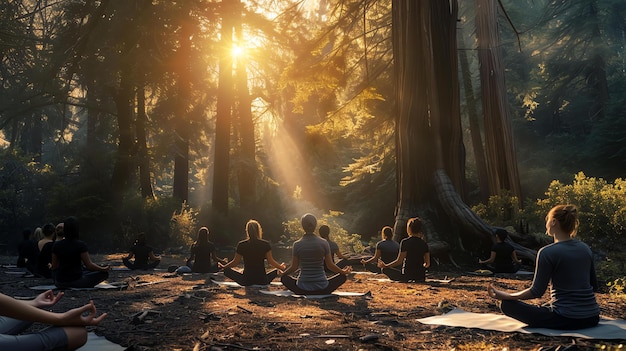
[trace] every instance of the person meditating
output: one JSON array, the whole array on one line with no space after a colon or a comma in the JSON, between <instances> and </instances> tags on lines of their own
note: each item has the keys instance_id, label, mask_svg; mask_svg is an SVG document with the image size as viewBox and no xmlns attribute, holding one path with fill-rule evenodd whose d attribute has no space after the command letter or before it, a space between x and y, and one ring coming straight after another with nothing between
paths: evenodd
<instances>
[{"instance_id":1,"label":"person meditating","mask_svg":"<svg viewBox=\"0 0 626 351\"><path fill-rule=\"evenodd\" d=\"M330 248L327 241L314 234L317 224L317 220L315 216L311 214L304 214L301 219L301 224L305 234L299 240L294 243L292 251L292 262L290 266L281 273L281 281L286 288L295 293L301 295L323 295L330 294L334 291L346 281L346 275L352 271L352 267L339 268L333 261ZM337 274L327 278L325 271L325 262L329 269L339 274ZM297 279L291 276L290 273L295 272L299 267L300 271Z\"/></svg>"},{"instance_id":2,"label":"person meditating","mask_svg":"<svg viewBox=\"0 0 626 351\"><path fill-rule=\"evenodd\" d=\"M204 226L198 229L197 240L192 245L190 249L190 256L186 261L186 266L189 267L191 272L198 273L216 273L219 269L217 263L220 262L227 263L226 259L219 258L216 253L216 247L214 243L209 240L209 229ZM187 270L181 270L179 268L178 272L184 273Z\"/></svg>"},{"instance_id":3,"label":"person meditating","mask_svg":"<svg viewBox=\"0 0 626 351\"><path fill-rule=\"evenodd\" d=\"M399 251L399 243L393 240L393 229L389 226L384 226L381 231L382 240L377 243L375 247L375 252L374 256L368 259L361 259L361 262L368 271L375 273L381 273L381 269L377 265L378 259L380 259L387 264L393 262L397 258Z\"/></svg>"},{"instance_id":4,"label":"person meditating","mask_svg":"<svg viewBox=\"0 0 626 351\"><path fill-rule=\"evenodd\" d=\"M378 266L389 279L396 281L408 282L409 281L425 281L425 276L426 270L430 265L430 256L428 244L423 240L422 220L418 217L414 217L407 220L407 232L409 236L401 241L398 255L395 260L389 263L385 263L382 259L378 261ZM402 264L402 270L392 268Z\"/></svg>"},{"instance_id":5,"label":"person meditating","mask_svg":"<svg viewBox=\"0 0 626 351\"><path fill-rule=\"evenodd\" d=\"M139 269L144 270L148 270L156 268L160 262L160 257L155 255L152 247L147 245L145 233L139 233L133 246L131 247L127 256L123 258L123 262L126 267L132 270ZM134 261L130 260L134 257Z\"/></svg>"},{"instance_id":6,"label":"person meditating","mask_svg":"<svg viewBox=\"0 0 626 351\"><path fill-rule=\"evenodd\" d=\"M55 284L59 288L91 288L108 278L109 274L110 266L101 266L92 262L85 242L79 240L79 231L78 222L75 217L69 217L64 223L65 239L56 241L52 248L52 261L51 268ZM83 265L86 267L87 271L83 271Z\"/></svg>"},{"instance_id":7,"label":"person meditating","mask_svg":"<svg viewBox=\"0 0 626 351\"><path fill-rule=\"evenodd\" d=\"M278 269L282 270L286 269L285 263L281 264L273 259L270 243L262 238L262 227L258 221L251 219L246 224L246 231L247 239L239 242L233 260L225 264L219 262L218 266L223 269L225 276L243 286L258 285L267 285L279 274L276 269L266 273L265 268L265 259L272 266ZM244 268L242 273L232 269L238 265L243 257Z\"/></svg>"},{"instance_id":8,"label":"person meditating","mask_svg":"<svg viewBox=\"0 0 626 351\"><path fill-rule=\"evenodd\" d=\"M574 239L579 223L577 206L571 205L557 205L550 210L546 218L546 233L554 238L554 242L540 249L537 254L534 278L530 288L518 292L510 293L496 288L493 284L489 284L487 290L489 296L501 301L500 308L504 314L525 323L530 327L547 328L565 330L581 329L592 327L598 324L600 310L596 300L594 292L598 287L592 252L588 246L579 240ZM542 297L550 282L551 299L547 305L536 306L520 301Z\"/></svg>"},{"instance_id":9,"label":"person meditating","mask_svg":"<svg viewBox=\"0 0 626 351\"><path fill-rule=\"evenodd\" d=\"M505 241L508 235L507 231L503 229L496 229L495 235L496 243L492 246L490 256L487 260L479 260L479 263L485 265L485 267L495 273L514 273L518 271L522 262L518 258L512 245L506 242Z\"/></svg>"}]
</instances>

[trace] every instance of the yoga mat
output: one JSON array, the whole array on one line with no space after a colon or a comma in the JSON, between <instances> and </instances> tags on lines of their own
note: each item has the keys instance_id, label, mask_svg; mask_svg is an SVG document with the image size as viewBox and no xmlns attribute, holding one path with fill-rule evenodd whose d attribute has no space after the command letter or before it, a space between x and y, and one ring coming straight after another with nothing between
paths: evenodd
<instances>
[{"instance_id":1,"label":"yoga mat","mask_svg":"<svg viewBox=\"0 0 626 351\"><path fill-rule=\"evenodd\" d=\"M88 332L88 339L85 345L84 345L76 350L81 351L122 351L126 350L126 348L114 343L109 341L105 337L99 336L92 332Z\"/></svg>"},{"instance_id":2,"label":"yoga mat","mask_svg":"<svg viewBox=\"0 0 626 351\"><path fill-rule=\"evenodd\" d=\"M461 309L456 308L446 314L417 319L421 324L436 325L442 325L455 327L474 328L506 332L517 332L530 334L532 333L550 336L561 336L603 340L622 339L626 339L626 321L605 318L601 318L600 322L597 327L575 330L559 330L544 328L531 328L519 321L502 314L467 312Z\"/></svg>"},{"instance_id":3,"label":"yoga mat","mask_svg":"<svg viewBox=\"0 0 626 351\"><path fill-rule=\"evenodd\" d=\"M381 282L384 283L417 283L415 282L405 282L395 281L388 278L368 278L368 280ZM427 278L424 283L448 283L452 282L455 278L447 279L435 279Z\"/></svg>"},{"instance_id":4,"label":"yoga mat","mask_svg":"<svg viewBox=\"0 0 626 351\"><path fill-rule=\"evenodd\" d=\"M243 286L233 281L217 281L213 280L213 282L219 285L234 288L244 288L247 286ZM282 282L271 282L270 284L266 285L250 285L246 287L259 288L266 288L270 286L270 285L275 286L282 286Z\"/></svg>"},{"instance_id":5,"label":"yoga mat","mask_svg":"<svg viewBox=\"0 0 626 351\"><path fill-rule=\"evenodd\" d=\"M72 290L86 290L107 289L120 289L120 286L107 283L99 283L93 288L69 288ZM59 289L54 285L39 285L37 286L33 286L29 289L43 291L50 290L54 290Z\"/></svg>"},{"instance_id":6,"label":"yoga mat","mask_svg":"<svg viewBox=\"0 0 626 351\"><path fill-rule=\"evenodd\" d=\"M273 291L265 290L259 290L261 293L271 295L283 297L293 297L300 298L317 299L321 299L336 296L348 297L359 296L364 296L369 293L350 292L336 291L331 294L317 295L300 295L288 290L271 290Z\"/></svg>"}]
</instances>

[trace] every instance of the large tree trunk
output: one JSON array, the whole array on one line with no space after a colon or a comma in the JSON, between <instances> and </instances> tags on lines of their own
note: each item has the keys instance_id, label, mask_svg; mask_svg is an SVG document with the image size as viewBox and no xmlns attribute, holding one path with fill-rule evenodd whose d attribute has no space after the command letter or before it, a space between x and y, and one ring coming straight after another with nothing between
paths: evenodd
<instances>
[{"instance_id":1,"label":"large tree trunk","mask_svg":"<svg viewBox=\"0 0 626 351\"><path fill-rule=\"evenodd\" d=\"M221 51L219 65L218 90L215 132L215 151L213 184L212 201L212 206L215 211L224 215L228 213L230 162L231 111L232 107L232 102L231 97L233 93L232 72L233 67L230 48L232 47L233 29L232 19L230 15L232 10L232 4L230 0L223 0L221 4L222 8Z\"/></svg>"},{"instance_id":2,"label":"large tree trunk","mask_svg":"<svg viewBox=\"0 0 626 351\"><path fill-rule=\"evenodd\" d=\"M488 171L492 195L496 194L501 195L505 190L517 197L520 207L523 201L511 128L504 76L504 69L500 47L497 17L497 0L478 0L476 21L481 84L484 119L485 137Z\"/></svg>"},{"instance_id":3,"label":"large tree trunk","mask_svg":"<svg viewBox=\"0 0 626 351\"><path fill-rule=\"evenodd\" d=\"M488 202L490 194L485 153L476 100L472 83L472 78L467 55L467 50L461 49L459 52L459 59L467 109L467 112L472 148L475 160L480 190L480 200L484 203Z\"/></svg>"},{"instance_id":4,"label":"large tree trunk","mask_svg":"<svg viewBox=\"0 0 626 351\"><path fill-rule=\"evenodd\" d=\"M493 242L492 228L479 218L461 199L458 186L462 186L464 178L464 155L461 138L456 51L456 2L442 2L437 0L409 1L393 0L393 37L395 72L397 92L396 99L397 171L398 199L394 239L404 238L406 221L409 217L418 216L424 220L426 238L434 256L445 255L451 244L460 249L481 250L490 247ZM451 173L457 180L449 178Z\"/></svg>"},{"instance_id":5,"label":"large tree trunk","mask_svg":"<svg viewBox=\"0 0 626 351\"><path fill-rule=\"evenodd\" d=\"M114 195L120 195L131 180L132 169L131 165L133 156L134 144L134 129L132 128L133 110L133 86L128 69L124 69L120 72L121 78L120 89L115 93L115 100L119 133L119 140L116 160L114 165L111 183Z\"/></svg>"},{"instance_id":6,"label":"large tree trunk","mask_svg":"<svg viewBox=\"0 0 626 351\"><path fill-rule=\"evenodd\" d=\"M238 175L238 179L240 206L243 208L248 208L253 204L256 199L256 188L257 168L255 152L256 148L255 133L255 128L251 110L251 98L248 87L248 81L245 52L237 57L236 66L236 88L238 100L237 106L239 124L238 122L238 127L240 141L239 146ZM237 40L240 45L245 42L243 36L241 24L241 13L238 9L236 20L236 31Z\"/></svg>"},{"instance_id":7,"label":"large tree trunk","mask_svg":"<svg viewBox=\"0 0 626 351\"><path fill-rule=\"evenodd\" d=\"M154 194L151 181L150 168L150 160L147 146L146 127L147 115L146 117L145 96L145 89L142 84L137 90L137 113L136 126L137 148L137 154L139 166L139 176L141 192L143 198L153 198Z\"/></svg>"},{"instance_id":8,"label":"large tree trunk","mask_svg":"<svg viewBox=\"0 0 626 351\"><path fill-rule=\"evenodd\" d=\"M190 129L188 116L189 112L190 96L190 69L189 64L191 57L191 30L190 25L184 21L181 27L179 57L178 87L177 112L175 127L176 138L175 142L176 152L174 160L174 172L173 197L179 200L184 201L188 200L189 176L189 139Z\"/></svg>"}]
</instances>

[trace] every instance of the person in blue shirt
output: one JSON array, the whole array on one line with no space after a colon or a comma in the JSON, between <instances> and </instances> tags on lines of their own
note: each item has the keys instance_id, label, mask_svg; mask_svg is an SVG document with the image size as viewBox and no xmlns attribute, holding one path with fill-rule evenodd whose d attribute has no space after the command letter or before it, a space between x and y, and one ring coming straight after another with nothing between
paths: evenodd
<instances>
[{"instance_id":1,"label":"person in blue shirt","mask_svg":"<svg viewBox=\"0 0 626 351\"><path fill-rule=\"evenodd\" d=\"M569 204L556 206L551 209L546 217L546 233L554 238L554 242L540 249L537 254L534 278L530 288L511 293L499 289L493 284L489 284L487 288L488 295L494 299L501 300L500 307L504 314L525 323L530 327L539 327L566 330L580 329L592 327L598 324L600 310L596 300L594 291L598 290L598 285L594 266L593 255L589 247L581 241L574 239L579 225L577 206ZM548 304L538 306L520 301L542 297L550 284L550 293L551 299Z\"/></svg>"}]
</instances>

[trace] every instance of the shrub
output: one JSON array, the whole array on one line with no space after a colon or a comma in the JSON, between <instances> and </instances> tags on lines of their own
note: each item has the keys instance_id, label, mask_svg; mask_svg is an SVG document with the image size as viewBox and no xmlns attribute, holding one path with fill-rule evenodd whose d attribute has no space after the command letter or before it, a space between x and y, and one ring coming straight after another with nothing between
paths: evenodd
<instances>
[{"instance_id":1,"label":"shrub","mask_svg":"<svg viewBox=\"0 0 626 351\"><path fill-rule=\"evenodd\" d=\"M195 234L197 230L197 212L185 202L183 202L180 209L174 212L171 217L170 226L170 246L185 246L187 247L191 245L195 239Z\"/></svg>"}]
</instances>

